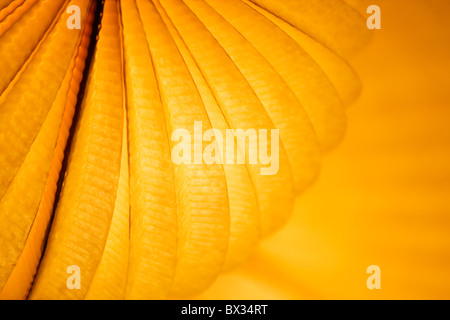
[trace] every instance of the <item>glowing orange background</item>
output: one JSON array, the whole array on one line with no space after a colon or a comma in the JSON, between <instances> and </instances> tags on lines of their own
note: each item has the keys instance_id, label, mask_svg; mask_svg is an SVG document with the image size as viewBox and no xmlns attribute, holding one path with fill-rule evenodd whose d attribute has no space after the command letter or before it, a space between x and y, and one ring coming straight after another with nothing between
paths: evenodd
<instances>
[{"instance_id":1,"label":"glowing orange background","mask_svg":"<svg viewBox=\"0 0 450 320\"><path fill-rule=\"evenodd\" d=\"M411 299L450 299L450 18L450 0L393 0L355 1L364 13L368 5L377 4L382 8L382 30L375 30L373 43L351 62L362 78L364 91L358 102L348 110L348 133L344 141L335 151L325 156L322 174L314 187L298 199L295 213L290 224L281 232L262 244L256 256L245 266L234 272L220 277L213 287L199 297L207 299L378 299L406 298ZM381 290L370 290L366 287L367 267L373 264L381 267Z\"/></svg>"}]
</instances>

